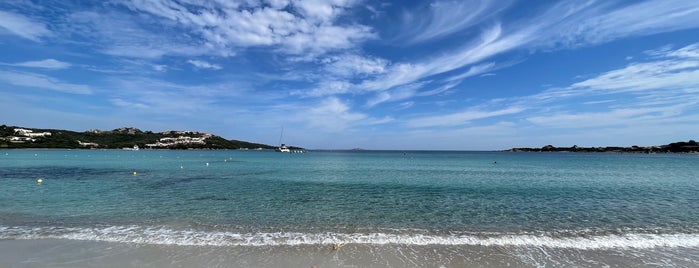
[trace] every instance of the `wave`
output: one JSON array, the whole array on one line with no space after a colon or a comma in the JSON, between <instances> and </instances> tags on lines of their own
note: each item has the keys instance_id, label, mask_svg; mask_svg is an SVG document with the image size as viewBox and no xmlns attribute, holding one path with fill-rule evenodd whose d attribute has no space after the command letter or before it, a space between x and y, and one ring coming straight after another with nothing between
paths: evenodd
<instances>
[{"instance_id":1,"label":"wave","mask_svg":"<svg viewBox=\"0 0 699 268\"><path fill-rule=\"evenodd\" d=\"M0 239L62 239L164 245L203 246L284 246L341 244L394 245L443 245L456 246L460 245L489 246L537 247L586 250L603 249L635 249L679 247L695 248L699 247L699 233L655 234L636 233L563 237L539 234L499 234L489 233L485 235L440 235L373 233L334 233L268 232L246 233L190 230L175 230L163 227L119 226L84 228L58 227L0 227Z\"/></svg>"}]
</instances>

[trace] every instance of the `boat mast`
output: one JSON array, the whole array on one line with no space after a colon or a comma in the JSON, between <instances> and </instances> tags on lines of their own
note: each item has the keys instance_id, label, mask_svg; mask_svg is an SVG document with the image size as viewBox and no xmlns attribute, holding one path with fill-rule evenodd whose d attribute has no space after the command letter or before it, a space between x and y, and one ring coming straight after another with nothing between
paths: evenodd
<instances>
[{"instance_id":1,"label":"boat mast","mask_svg":"<svg viewBox=\"0 0 699 268\"><path fill-rule=\"evenodd\" d=\"M282 125L280 136L279 143L277 144L280 144L281 147L282 141L283 136L284 128Z\"/></svg>"}]
</instances>

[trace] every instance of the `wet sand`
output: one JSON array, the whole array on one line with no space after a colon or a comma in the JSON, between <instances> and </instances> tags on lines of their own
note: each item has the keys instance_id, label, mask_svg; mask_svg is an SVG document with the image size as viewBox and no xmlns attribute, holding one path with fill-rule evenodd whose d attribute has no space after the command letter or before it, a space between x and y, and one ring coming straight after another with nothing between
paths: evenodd
<instances>
[{"instance_id":1,"label":"wet sand","mask_svg":"<svg viewBox=\"0 0 699 268\"><path fill-rule=\"evenodd\" d=\"M11 267L192 267L401 267L668 267L699 267L699 248L671 248L608 250L588 250L485 246L425 246L348 244L335 251L331 245L283 246L263 246L259 247L237 246L230 247L159 245L86 241L55 239L43 239L39 240L0 240L0 268Z\"/></svg>"}]
</instances>

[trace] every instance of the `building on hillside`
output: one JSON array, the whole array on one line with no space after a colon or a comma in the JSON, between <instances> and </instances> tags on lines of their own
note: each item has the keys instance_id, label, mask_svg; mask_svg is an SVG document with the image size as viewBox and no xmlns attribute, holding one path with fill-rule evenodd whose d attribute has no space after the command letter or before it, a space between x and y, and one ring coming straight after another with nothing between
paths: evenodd
<instances>
[{"instance_id":1,"label":"building on hillside","mask_svg":"<svg viewBox=\"0 0 699 268\"><path fill-rule=\"evenodd\" d=\"M49 132L40 132L34 133L33 130L18 128L14 129L15 133L20 136L29 137L40 137L51 136L51 133Z\"/></svg>"}]
</instances>

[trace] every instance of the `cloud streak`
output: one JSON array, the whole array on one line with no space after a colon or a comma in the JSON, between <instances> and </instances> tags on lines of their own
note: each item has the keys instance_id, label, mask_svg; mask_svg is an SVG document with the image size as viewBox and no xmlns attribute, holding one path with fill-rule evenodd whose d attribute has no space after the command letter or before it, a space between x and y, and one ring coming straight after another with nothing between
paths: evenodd
<instances>
[{"instance_id":1,"label":"cloud streak","mask_svg":"<svg viewBox=\"0 0 699 268\"><path fill-rule=\"evenodd\" d=\"M10 33L35 42L40 42L42 37L51 36L51 31L47 29L46 25L42 23L29 18L25 16L0 10L0 28L4 29Z\"/></svg>"},{"instance_id":2,"label":"cloud streak","mask_svg":"<svg viewBox=\"0 0 699 268\"><path fill-rule=\"evenodd\" d=\"M613 1L597 1L562 3L555 6L543 15L537 23L546 28L548 33L543 35L539 42L544 43L557 43L566 46L576 46L598 44L626 37L650 35L687 29L699 28L699 6L695 1L687 0L650 0L635 2L626 6L617 7L620 3Z\"/></svg>"},{"instance_id":3,"label":"cloud streak","mask_svg":"<svg viewBox=\"0 0 699 268\"><path fill-rule=\"evenodd\" d=\"M494 62L484 63L484 61L512 51L526 49L549 49L553 47L563 49L596 44L630 36L647 35L685 29L699 28L699 20L693 19L699 16L699 5L692 1L673 1L671 5L664 1L653 0L631 5L614 5L610 3L599 3L595 1L579 2L562 2L549 7L539 15L513 22L496 22L481 32L479 38L472 40L467 44L438 56L411 62L397 62L386 67L385 72L356 84L357 88L364 91L382 91L459 70L462 73L452 76L446 80L458 80L499 68L504 64ZM488 6L494 4L485 3L487 12L482 14L505 11ZM468 22L455 28L464 29L472 25ZM422 33L420 38L433 38L429 33ZM482 21L486 19L474 17L473 21ZM505 62L505 66L513 64Z\"/></svg>"},{"instance_id":4,"label":"cloud streak","mask_svg":"<svg viewBox=\"0 0 699 268\"><path fill-rule=\"evenodd\" d=\"M205 61L199 60L188 60L187 62L191 64L195 67L199 69L204 69L221 70L222 68L221 66L217 64L213 64Z\"/></svg>"},{"instance_id":5,"label":"cloud streak","mask_svg":"<svg viewBox=\"0 0 699 268\"><path fill-rule=\"evenodd\" d=\"M45 89L65 93L86 95L93 94L93 91L90 86L86 85L68 83L52 77L44 75L24 72L20 72L0 71L0 81L16 86L34 88Z\"/></svg>"},{"instance_id":6,"label":"cloud streak","mask_svg":"<svg viewBox=\"0 0 699 268\"><path fill-rule=\"evenodd\" d=\"M631 63L625 67L608 71L561 89L550 90L524 99L527 103L536 103L540 106L553 106L557 103L575 98L585 100L575 106L567 105L567 109L545 110L547 115L535 115L527 117L527 121L546 128L557 128L574 129L604 127L620 127L638 125L653 125L658 126L676 123L694 122L699 124L699 119L690 119L689 114L697 110L699 103L699 53L699 44L694 44L674 50L668 50L661 53L654 52L649 60ZM578 105L596 105L596 111L580 111L582 107L575 107ZM610 102L609 97L615 100ZM574 112L569 110L579 110Z\"/></svg>"},{"instance_id":7,"label":"cloud streak","mask_svg":"<svg viewBox=\"0 0 699 268\"><path fill-rule=\"evenodd\" d=\"M450 114L434 116L430 116L412 119L407 122L408 126L415 128L435 127L458 126L470 123L471 121L499 116L516 114L525 110L525 108L516 106L514 106L496 110L491 110L477 109L475 108L460 112Z\"/></svg>"},{"instance_id":8,"label":"cloud streak","mask_svg":"<svg viewBox=\"0 0 699 268\"><path fill-rule=\"evenodd\" d=\"M4 63L4 65L22 67L38 68L49 69L64 69L71 68L72 64L65 62L60 61L53 59L44 59L46 60L34 61L29 61L17 63Z\"/></svg>"},{"instance_id":9,"label":"cloud streak","mask_svg":"<svg viewBox=\"0 0 699 268\"><path fill-rule=\"evenodd\" d=\"M418 129L466 126L478 120L503 116L510 122L517 122L517 127L525 127L527 123L543 129L574 130L600 128L636 127L640 125L653 125L657 126L678 124L699 123L699 119L689 116L699 109L699 55L699 44L693 44L680 48L653 52L647 59L630 63L624 67L603 72L594 77L562 87L527 96L490 100L488 105L480 105L456 113L415 117L406 121L406 127ZM501 109L484 108L497 105L505 107Z\"/></svg>"},{"instance_id":10,"label":"cloud streak","mask_svg":"<svg viewBox=\"0 0 699 268\"><path fill-rule=\"evenodd\" d=\"M484 21L491 20L499 13L507 8L512 1L467 0L464 1L437 1L429 5L429 13L425 14L418 14L410 13L404 14L403 21L405 22L402 37L398 39L408 39L408 43L414 43L425 42L461 32Z\"/></svg>"}]
</instances>

